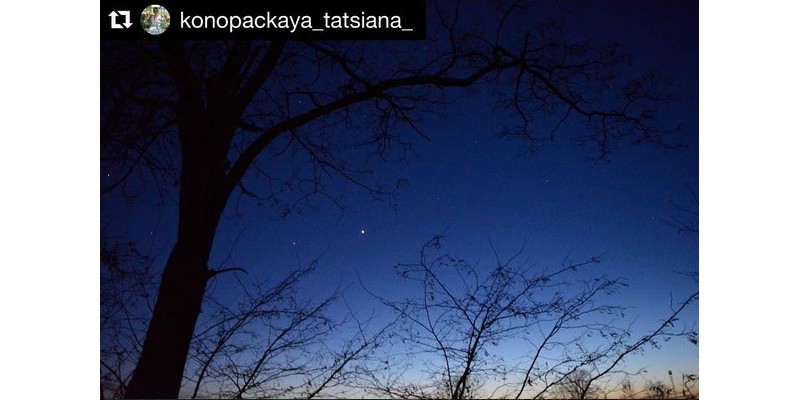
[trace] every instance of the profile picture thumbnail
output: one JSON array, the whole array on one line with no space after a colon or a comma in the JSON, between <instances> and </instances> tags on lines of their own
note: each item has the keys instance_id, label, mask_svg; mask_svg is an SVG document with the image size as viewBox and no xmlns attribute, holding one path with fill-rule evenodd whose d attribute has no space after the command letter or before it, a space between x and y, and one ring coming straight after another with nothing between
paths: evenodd
<instances>
[{"instance_id":1,"label":"profile picture thumbnail","mask_svg":"<svg viewBox=\"0 0 800 400\"><path fill-rule=\"evenodd\" d=\"M140 15L140 23L145 32L152 35L160 35L168 29L170 24L170 15L167 9L157 4L146 6Z\"/></svg>"}]
</instances>

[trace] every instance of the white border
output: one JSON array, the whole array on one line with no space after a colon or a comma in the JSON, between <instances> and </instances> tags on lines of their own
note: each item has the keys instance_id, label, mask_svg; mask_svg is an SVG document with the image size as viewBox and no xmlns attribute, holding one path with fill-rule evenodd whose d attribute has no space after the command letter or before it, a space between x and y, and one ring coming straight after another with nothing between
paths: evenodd
<instances>
[{"instance_id":1,"label":"white border","mask_svg":"<svg viewBox=\"0 0 800 400\"><path fill-rule=\"evenodd\" d=\"M702 396L709 399L785 397L791 393L791 384L796 381L797 350L798 260L800 213L800 131L798 117L800 110L800 66L797 43L800 27L797 23L798 6L788 2L721 2L701 1L700 104L700 206L700 277L701 289L700 312L700 375Z\"/></svg>"},{"instance_id":2,"label":"white border","mask_svg":"<svg viewBox=\"0 0 800 400\"><path fill-rule=\"evenodd\" d=\"M97 258L99 247L99 30L97 14L99 2L63 2L49 1L28 4L16 3L4 7L0 35L3 39L0 81L0 188L0 241L2 249L2 276L0 280L0 308L3 348L1 357L4 396L99 398L99 268Z\"/></svg>"}]
</instances>

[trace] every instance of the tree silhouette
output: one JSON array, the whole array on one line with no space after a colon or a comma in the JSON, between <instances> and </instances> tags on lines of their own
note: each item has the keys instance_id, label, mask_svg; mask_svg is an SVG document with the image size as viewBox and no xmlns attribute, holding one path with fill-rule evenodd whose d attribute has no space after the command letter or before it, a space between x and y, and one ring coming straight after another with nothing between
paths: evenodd
<instances>
[{"instance_id":1,"label":"tree silhouette","mask_svg":"<svg viewBox=\"0 0 800 400\"><path fill-rule=\"evenodd\" d=\"M101 310L100 319L101 341L101 394L106 394L113 399L122 397L130 377L130 370L125 368L135 361L141 350L141 339L143 338L150 310L147 306L152 294L157 289L155 278L150 270L151 260L144 256L132 242L122 242L101 232Z\"/></svg>"},{"instance_id":2,"label":"tree silhouette","mask_svg":"<svg viewBox=\"0 0 800 400\"><path fill-rule=\"evenodd\" d=\"M302 280L315 270L316 261L308 266L296 269L281 280L246 284L237 279L238 294L234 301L221 299L212 294L206 295L204 310L206 316L198 326L192 341L184 374L190 398L290 397L295 398L310 398L332 395L344 390L354 374L365 369L361 365L379 346L379 341L390 324L374 332L369 329L370 320L360 321L352 311L349 317L339 320L328 317L327 308L341 297L336 293L315 299L304 297L298 287ZM109 398L122 398L130 379L131 367L140 352L155 280L148 267L149 263L130 243L112 244L110 239L103 239L103 282L101 324L103 339L101 347L101 396ZM353 327L350 338L331 339Z\"/></svg>"},{"instance_id":3,"label":"tree silhouette","mask_svg":"<svg viewBox=\"0 0 800 400\"><path fill-rule=\"evenodd\" d=\"M564 379L558 384L556 392L561 398L568 399L576 399L593 398L598 392L598 388L591 386L590 373L584 369L577 369L564 376Z\"/></svg>"},{"instance_id":4,"label":"tree silhouette","mask_svg":"<svg viewBox=\"0 0 800 400\"><path fill-rule=\"evenodd\" d=\"M665 144L664 135L670 132L655 124L658 104L667 100L656 74L632 77L620 71L631 59L613 46L597 46L588 41L567 40L551 22L516 34L507 28L519 8L497 14L498 24L485 32L461 29L460 14L454 9L434 6L435 18L442 26L429 29L429 40L418 42L106 42L101 44L101 165L104 175L101 194L133 196L138 189L155 187L162 196L178 199L177 237L163 270L156 301L138 362L125 394L130 398L177 398L208 281L222 272L207 264L221 216L234 196L244 196L287 212L317 196L339 201L331 182L359 187L379 197L392 192L398 185L371 182L366 163L373 157L384 158L405 147L415 138L402 133L408 130L422 140L428 137L418 123L425 114L442 110L452 88L490 87L520 124L503 132L534 149L544 140L552 140L565 120L584 121L588 134L570 137L581 145L593 145L598 158L606 157L622 140Z\"/></svg>"},{"instance_id":5,"label":"tree silhouette","mask_svg":"<svg viewBox=\"0 0 800 400\"><path fill-rule=\"evenodd\" d=\"M611 393L609 378L614 374L632 375L621 368L625 359L642 352L644 346L655 346L674 337L685 337L693 332L676 326L678 315L698 298L696 292L675 307L655 329L636 338L629 326L619 326L625 308L607 301L625 285L621 280L602 276L582 280L583 272L601 262L595 256L582 262L566 262L553 268L536 268L516 260L518 255L508 260L497 259L496 265L483 272L479 266L442 251L442 236L437 236L422 246L418 262L397 264L396 270L401 279L418 285L417 295L401 300L393 300L374 295L399 315L399 329L391 330L395 345L416 362L427 376L406 380L400 367L365 375L361 385L372 393L401 398L546 398L554 395L560 398L584 399ZM402 354L392 354L386 357L398 365ZM493 382L497 387L478 392L486 382ZM509 348L522 359L507 360Z\"/></svg>"}]
</instances>

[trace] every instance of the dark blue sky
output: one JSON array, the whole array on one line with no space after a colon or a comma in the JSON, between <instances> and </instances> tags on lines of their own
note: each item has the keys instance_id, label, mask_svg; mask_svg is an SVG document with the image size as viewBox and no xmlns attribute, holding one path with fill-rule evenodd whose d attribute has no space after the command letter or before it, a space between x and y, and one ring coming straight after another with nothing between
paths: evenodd
<instances>
[{"instance_id":1,"label":"dark blue sky","mask_svg":"<svg viewBox=\"0 0 800 400\"><path fill-rule=\"evenodd\" d=\"M350 186L340 208L321 200L317 211L306 209L282 218L270 206L257 207L251 202L240 202L237 216L232 211L233 200L220 226L210 262L211 267L243 267L249 271L247 278L274 280L319 256L319 269L304 285L309 293L328 293L334 288L344 288L347 301L365 314L379 306L357 283L358 275L369 289L395 298L406 295L391 268L395 263L415 259L421 245L436 234L445 233L447 250L467 260L490 269L494 260L492 244L501 257L509 257L522 249L523 258L540 266L553 266L567 259L578 260L601 254L600 272L625 278L630 286L618 298L620 304L632 307L631 317L638 317L636 329L648 329L668 313L671 295L676 301L697 290L697 282L675 271L698 271L698 236L682 235L663 221L682 214L672 203L697 210L698 174L698 14L696 1L561 2L531 9L531 24L554 12L564 18L567 35L588 36L598 43L618 42L622 50L634 54L633 72L654 69L672 79L669 87L676 100L662 110L662 123L669 126L682 121L681 149L668 150L645 144L637 146L624 144L605 160L592 161L593 149L573 146L568 134L585 128L579 124L565 124L561 139L547 144L534 154L527 154L519 141L500 139L497 134L508 122L508 113L493 108L491 95L483 90L456 93L443 118L425 120L423 126L432 141L417 140L405 160L371 164L377 176L407 179L408 183L387 200L377 200ZM104 201L101 208L102 223L121 236L136 239L156 260L154 265L162 266L172 245L176 221L174 205L147 196L132 202ZM668 347L641 362L657 367L660 380L668 369L697 373L697 348L685 342ZM213 285L217 294L225 297L229 278L222 274ZM697 322L696 305L683 319L689 326ZM475 16L483 11L474 6Z\"/></svg>"}]
</instances>

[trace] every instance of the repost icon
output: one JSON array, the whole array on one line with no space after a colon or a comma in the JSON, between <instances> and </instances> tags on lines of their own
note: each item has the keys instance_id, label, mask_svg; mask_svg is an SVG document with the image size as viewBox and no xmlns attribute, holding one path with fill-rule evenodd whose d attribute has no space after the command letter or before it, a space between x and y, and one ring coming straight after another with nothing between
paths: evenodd
<instances>
[{"instance_id":1,"label":"repost icon","mask_svg":"<svg viewBox=\"0 0 800 400\"><path fill-rule=\"evenodd\" d=\"M125 29L129 28L132 24L130 21L130 10L123 10L121 11L112 11L109 15L111 23L111 29ZM120 20L125 21L120 23Z\"/></svg>"}]
</instances>

